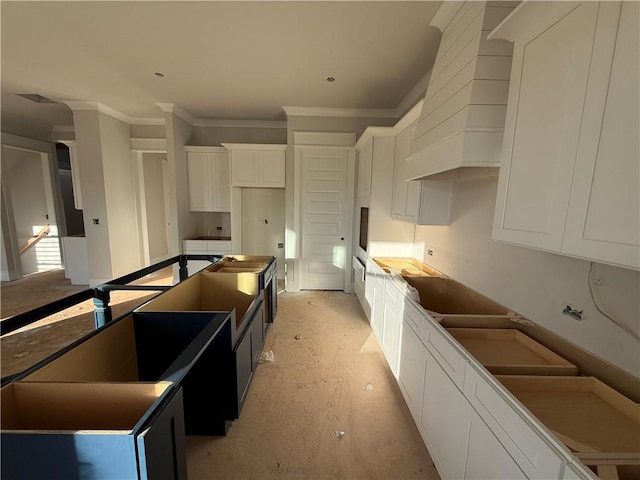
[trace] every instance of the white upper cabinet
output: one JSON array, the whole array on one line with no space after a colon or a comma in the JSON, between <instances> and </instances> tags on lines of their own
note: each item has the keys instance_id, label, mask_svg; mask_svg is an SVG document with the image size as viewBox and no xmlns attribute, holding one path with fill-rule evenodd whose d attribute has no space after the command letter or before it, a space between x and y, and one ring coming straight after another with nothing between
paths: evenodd
<instances>
[{"instance_id":1,"label":"white upper cabinet","mask_svg":"<svg viewBox=\"0 0 640 480\"><path fill-rule=\"evenodd\" d=\"M361 204L368 205L368 198L371 193L371 183L373 160L374 137L370 137L364 144L360 146L356 145L357 151L357 194L358 198L362 198Z\"/></svg>"},{"instance_id":2,"label":"white upper cabinet","mask_svg":"<svg viewBox=\"0 0 640 480\"><path fill-rule=\"evenodd\" d=\"M226 143L222 145L230 151L231 175L231 185L235 187L262 187L285 188L285 153L286 145L258 144L232 144Z\"/></svg>"},{"instance_id":3,"label":"white upper cabinet","mask_svg":"<svg viewBox=\"0 0 640 480\"><path fill-rule=\"evenodd\" d=\"M626 267L640 268L640 159L638 139L639 126L638 2L525 2L489 36L514 41L513 63L493 233L493 239Z\"/></svg>"},{"instance_id":4,"label":"white upper cabinet","mask_svg":"<svg viewBox=\"0 0 640 480\"><path fill-rule=\"evenodd\" d=\"M405 173L413 136L417 122L414 122L397 135L396 140L394 171L394 183L393 200L391 216L396 219L424 225L450 225L450 213L453 183L449 181L405 181Z\"/></svg>"},{"instance_id":5,"label":"white upper cabinet","mask_svg":"<svg viewBox=\"0 0 640 480\"><path fill-rule=\"evenodd\" d=\"M189 190L190 211L229 212L230 206L229 155L225 148L219 147L186 146Z\"/></svg>"}]
</instances>

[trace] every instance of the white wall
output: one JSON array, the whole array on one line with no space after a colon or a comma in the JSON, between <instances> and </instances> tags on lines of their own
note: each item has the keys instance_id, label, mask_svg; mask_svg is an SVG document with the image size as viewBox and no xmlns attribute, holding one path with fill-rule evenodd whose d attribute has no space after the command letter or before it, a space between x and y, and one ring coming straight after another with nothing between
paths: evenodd
<instances>
[{"instance_id":1,"label":"white wall","mask_svg":"<svg viewBox=\"0 0 640 480\"><path fill-rule=\"evenodd\" d=\"M46 217L49 213L44 188L44 181L41 157L39 153L23 151L2 147L2 172L13 212L14 224L18 250L41 228L51 222ZM42 271L48 259L43 258L44 253L42 248L38 248L46 238L20 256L21 270L24 275ZM53 243L50 247L56 247Z\"/></svg>"},{"instance_id":2,"label":"white wall","mask_svg":"<svg viewBox=\"0 0 640 480\"><path fill-rule=\"evenodd\" d=\"M197 218L189 209L189 198L187 164L185 146L189 144L192 132L192 126L186 121L173 113L165 113L167 148L167 210L169 222L169 254L173 256L182 253L182 239L197 235Z\"/></svg>"},{"instance_id":3,"label":"white wall","mask_svg":"<svg viewBox=\"0 0 640 480\"><path fill-rule=\"evenodd\" d=\"M231 218L230 213L224 212L196 212L195 215L197 219L197 228L198 236L218 236L231 237ZM218 231L216 227L221 227L222 230Z\"/></svg>"},{"instance_id":4,"label":"white wall","mask_svg":"<svg viewBox=\"0 0 640 480\"><path fill-rule=\"evenodd\" d=\"M242 220L242 253L252 255L272 255L277 257L278 276L284 279L284 248L278 248L278 243L285 243L285 189L271 188L241 188Z\"/></svg>"},{"instance_id":5,"label":"white wall","mask_svg":"<svg viewBox=\"0 0 640 480\"><path fill-rule=\"evenodd\" d=\"M586 261L496 242L490 239L498 180L490 179L474 182L455 183L452 210L452 223L449 227L416 226L416 256L444 273L490 297L546 328L635 376L640 378L640 345L631 337L598 313L590 297L587 285L587 277L590 264ZM603 285L594 287L594 292L604 311L640 332L640 272L597 264L593 265L593 275L599 275ZM581 323L561 314L562 301L584 310L586 317ZM426 247L434 250L434 256L426 256Z\"/></svg>"},{"instance_id":6,"label":"white wall","mask_svg":"<svg viewBox=\"0 0 640 480\"><path fill-rule=\"evenodd\" d=\"M131 146L128 124L103 113L99 113L99 123L102 152L102 162L107 217L111 255L112 279L141 268L141 254L139 246L134 178L131 157ZM83 185L82 192L84 201L85 189Z\"/></svg>"},{"instance_id":7,"label":"white wall","mask_svg":"<svg viewBox=\"0 0 640 480\"><path fill-rule=\"evenodd\" d=\"M165 205L164 188L163 162L166 162L166 154L150 153L143 153L143 164L144 186L148 238L149 254L152 264L156 260L162 257L167 257L169 253L168 248Z\"/></svg>"},{"instance_id":8,"label":"white wall","mask_svg":"<svg viewBox=\"0 0 640 480\"><path fill-rule=\"evenodd\" d=\"M105 194L99 119L97 111L83 110L77 110L73 112L77 154L79 166L79 174L82 191L82 199L85 233L87 245L90 280L91 286L114 278L111 269L111 252L109 240L109 226L107 220L107 206ZM100 222L97 226L92 220L97 218Z\"/></svg>"},{"instance_id":9,"label":"white wall","mask_svg":"<svg viewBox=\"0 0 640 480\"><path fill-rule=\"evenodd\" d=\"M216 146L222 143L246 143L285 144L287 139L287 132L286 128L240 127L230 127L194 126L190 145Z\"/></svg>"}]
</instances>

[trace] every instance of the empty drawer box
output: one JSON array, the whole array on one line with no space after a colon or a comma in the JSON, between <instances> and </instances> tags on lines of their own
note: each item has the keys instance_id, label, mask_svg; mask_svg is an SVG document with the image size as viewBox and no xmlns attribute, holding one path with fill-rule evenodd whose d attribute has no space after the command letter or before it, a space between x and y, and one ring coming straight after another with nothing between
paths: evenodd
<instances>
[{"instance_id":1,"label":"empty drawer box","mask_svg":"<svg viewBox=\"0 0 640 480\"><path fill-rule=\"evenodd\" d=\"M494 374L517 375L577 375L577 367L558 355L516 329L464 328L448 328L448 332L474 357L489 371Z\"/></svg>"}]
</instances>

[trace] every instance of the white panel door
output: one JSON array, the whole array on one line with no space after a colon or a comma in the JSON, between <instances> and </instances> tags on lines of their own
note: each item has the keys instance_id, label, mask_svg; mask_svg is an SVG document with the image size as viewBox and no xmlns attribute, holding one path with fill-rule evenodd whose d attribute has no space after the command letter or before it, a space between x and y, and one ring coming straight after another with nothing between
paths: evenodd
<instances>
[{"instance_id":1,"label":"white panel door","mask_svg":"<svg viewBox=\"0 0 640 480\"><path fill-rule=\"evenodd\" d=\"M302 232L301 245L301 266L300 289L343 290L348 241L346 237L347 227L347 180L349 151L345 149L305 148L301 150L301 228Z\"/></svg>"}]
</instances>

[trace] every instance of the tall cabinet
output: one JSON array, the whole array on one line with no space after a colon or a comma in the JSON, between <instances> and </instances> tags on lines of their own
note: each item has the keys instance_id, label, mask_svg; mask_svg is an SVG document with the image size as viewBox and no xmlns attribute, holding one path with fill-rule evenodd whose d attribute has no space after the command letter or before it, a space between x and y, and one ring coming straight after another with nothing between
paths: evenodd
<instances>
[{"instance_id":1,"label":"tall cabinet","mask_svg":"<svg viewBox=\"0 0 640 480\"><path fill-rule=\"evenodd\" d=\"M494 239L534 248L635 269L640 269L640 149L638 141L639 123L639 4L635 2L531 2L522 3L489 37L514 41L513 62L493 233Z\"/></svg>"},{"instance_id":2,"label":"tall cabinet","mask_svg":"<svg viewBox=\"0 0 640 480\"><path fill-rule=\"evenodd\" d=\"M230 212L230 186L229 153L224 147L198 146L186 146L189 189L189 202L191 211L216 212Z\"/></svg>"}]
</instances>

